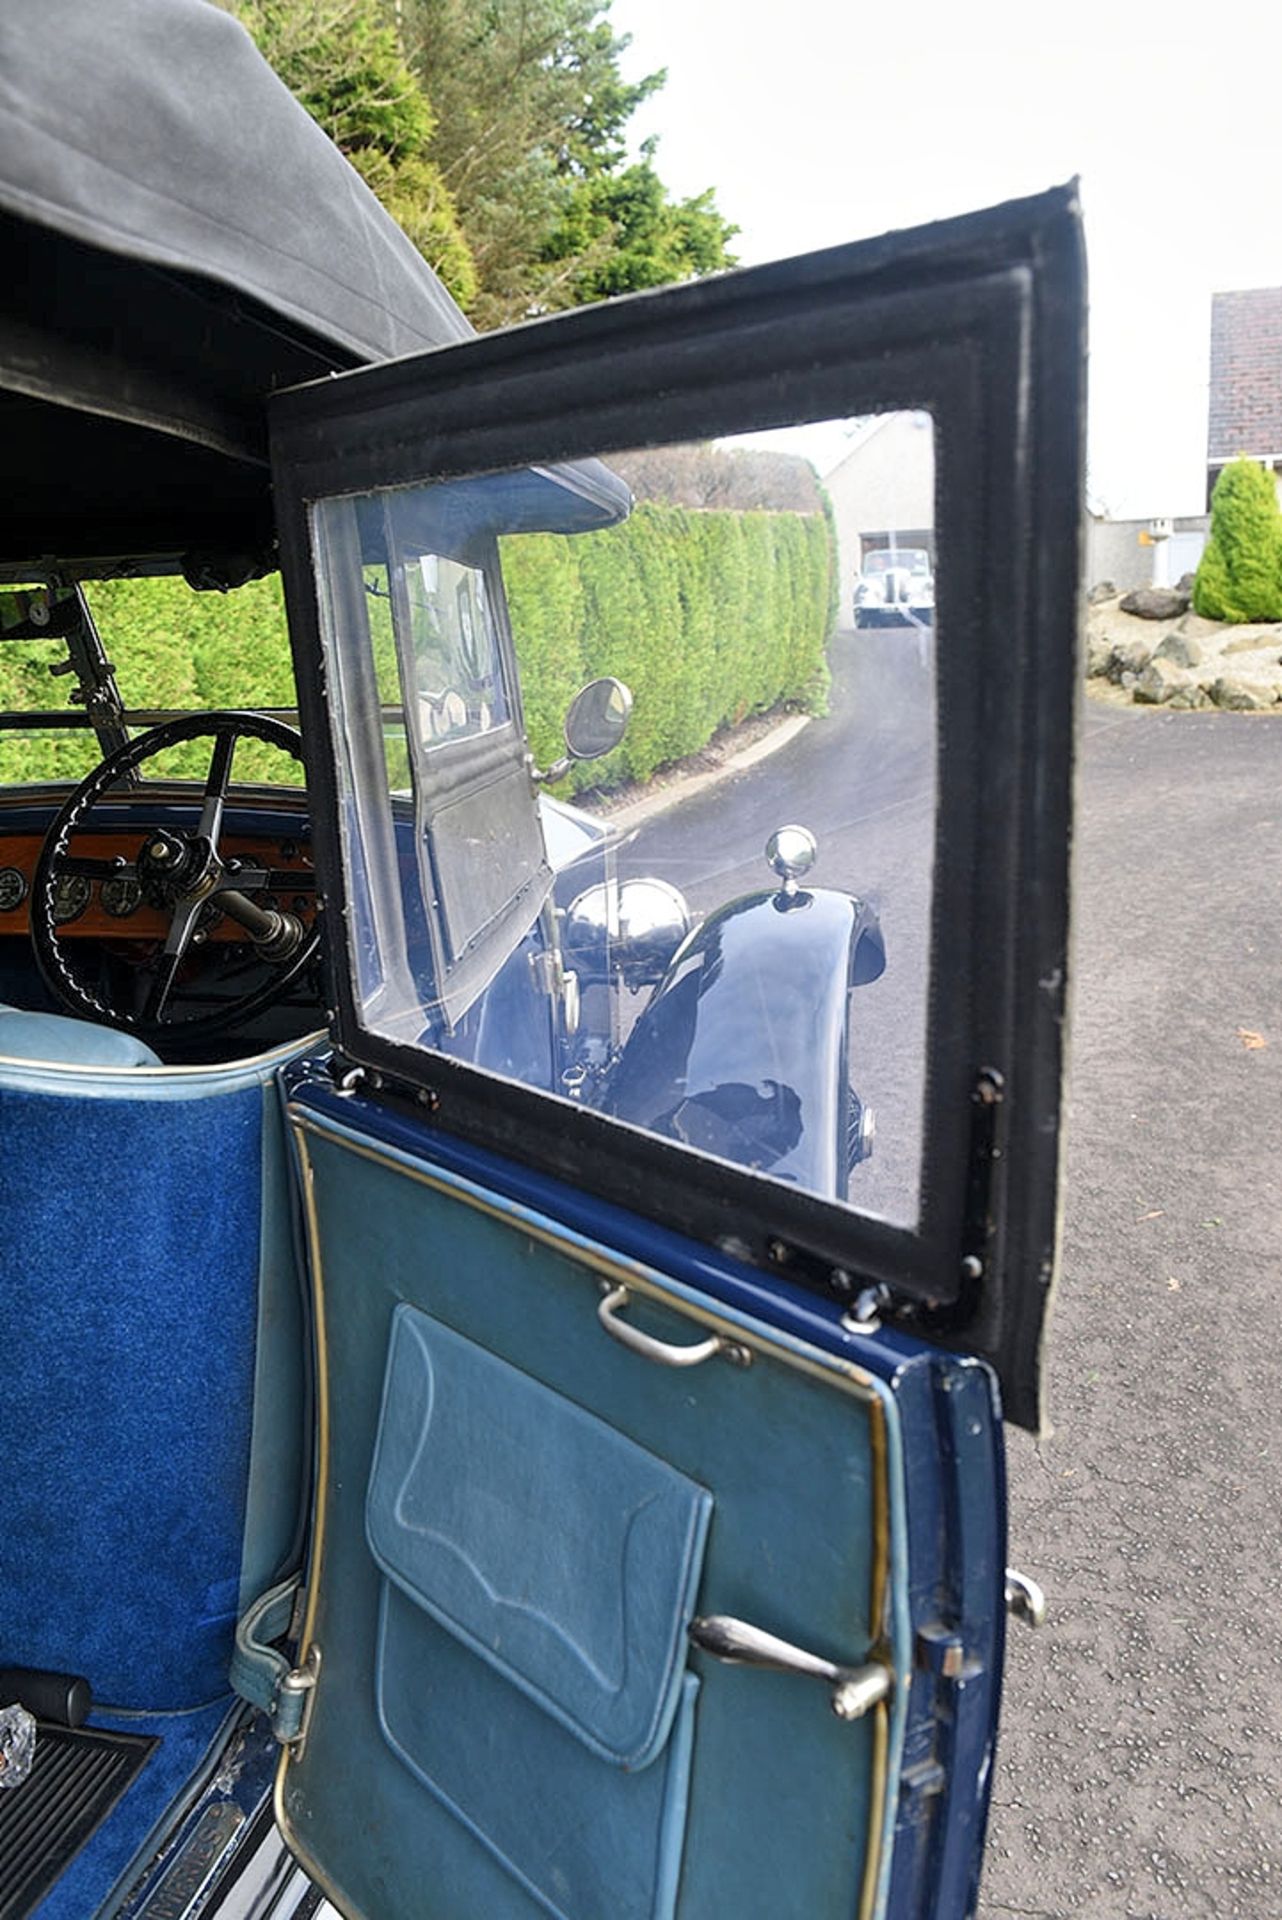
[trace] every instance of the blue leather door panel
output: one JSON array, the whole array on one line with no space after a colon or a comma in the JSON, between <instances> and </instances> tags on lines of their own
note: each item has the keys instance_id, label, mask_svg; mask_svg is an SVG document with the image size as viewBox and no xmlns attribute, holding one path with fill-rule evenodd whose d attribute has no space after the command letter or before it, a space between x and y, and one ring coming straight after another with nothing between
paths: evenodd
<instances>
[{"instance_id":1,"label":"blue leather door panel","mask_svg":"<svg viewBox=\"0 0 1282 1920\"><path fill-rule=\"evenodd\" d=\"M291 1845L344 1911L374 1920L526 1920L552 1911L568 1920L776 1920L781 1914L875 1912L884 1880L911 1660L903 1568L904 1501L896 1397L882 1380L723 1307L475 1183L308 1110L305 1097L292 1108L311 1220L317 1324L320 1497L303 1646L320 1650L320 1677L302 1756L282 1763L277 1809ZM731 1613L842 1663L882 1658L896 1671L896 1698L855 1723L838 1720L823 1681L727 1666L688 1651L685 1629L693 1613ZM718 1357L690 1370L661 1367L609 1339L596 1317L601 1285L627 1278L635 1325L677 1345L722 1328L754 1349L746 1369Z\"/></svg>"}]
</instances>

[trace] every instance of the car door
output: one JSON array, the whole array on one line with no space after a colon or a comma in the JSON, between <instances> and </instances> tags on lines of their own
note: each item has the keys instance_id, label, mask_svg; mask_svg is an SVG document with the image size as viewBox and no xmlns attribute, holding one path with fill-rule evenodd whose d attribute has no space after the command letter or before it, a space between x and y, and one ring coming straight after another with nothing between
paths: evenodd
<instances>
[{"instance_id":1,"label":"car door","mask_svg":"<svg viewBox=\"0 0 1282 1920\"><path fill-rule=\"evenodd\" d=\"M1002 1417L1037 1425L1040 1340L1054 1270L1066 987L1083 337L1080 231L1072 189L946 224L558 318L285 394L272 407L273 462L331 969L334 1055L297 1070L288 1097L310 1241L317 1433L314 1514L293 1688L305 1702L280 1765L277 1817L292 1849L343 1912L368 1920L967 1914L976 1899L1006 1641ZM866 700L858 764L845 765L835 716L812 724L829 760L778 753L780 827L795 795L850 790L841 825L918 820L918 853L887 837L882 909L847 883L823 888L786 849L721 905L704 873L702 915L593 1063L574 1052L584 1015L565 978L567 909L539 822L512 651L516 534L603 550L628 449L728 448L730 437L834 421L856 453L891 410L931 430L937 586L933 629L834 638L900 648L885 671L918 673L920 785L860 810L878 753L896 779L894 701ZM880 1045L888 1058L892 1180L873 1187L811 1145ZM818 532L748 515L724 536L737 555L767 537L781 576ZM446 611L466 598L468 685L445 691ZM729 835L747 777L731 781L703 843ZM712 519L680 507L690 540L712 540ZM493 660L476 652L480 608L492 621ZM656 515L637 509L635 538L655 540Z\"/></svg>"}]
</instances>

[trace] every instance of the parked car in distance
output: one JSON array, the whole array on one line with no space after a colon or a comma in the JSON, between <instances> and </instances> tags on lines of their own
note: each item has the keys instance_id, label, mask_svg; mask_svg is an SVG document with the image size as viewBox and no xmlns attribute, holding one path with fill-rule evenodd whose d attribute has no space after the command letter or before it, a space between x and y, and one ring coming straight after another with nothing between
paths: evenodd
<instances>
[{"instance_id":1,"label":"parked car in distance","mask_svg":"<svg viewBox=\"0 0 1282 1920\"><path fill-rule=\"evenodd\" d=\"M864 555L863 568L854 590L854 621L857 628L932 624L934 616L934 577L930 555L924 548L889 548L871 550Z\"/></svg>"}]
</instances>

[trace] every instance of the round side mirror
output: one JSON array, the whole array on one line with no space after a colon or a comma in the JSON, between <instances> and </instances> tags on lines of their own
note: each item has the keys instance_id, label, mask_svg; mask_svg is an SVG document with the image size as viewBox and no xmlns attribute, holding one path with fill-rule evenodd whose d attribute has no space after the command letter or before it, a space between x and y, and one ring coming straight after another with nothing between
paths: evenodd
<instances>
[{"instance_id":1,"label":"round side mirror","mask_svg":"<svg viewBox=\"0 0 1282 1920\"><path fill-rule=\"evenodd\" d=\"M632 705L632 694L625 684L613 677L603 677L589 683L576 695L569 708L564 725L564 735L568 753L574 760L592 760L608 754L620 744L626 732Z\"/></svg>"}]
</instances>

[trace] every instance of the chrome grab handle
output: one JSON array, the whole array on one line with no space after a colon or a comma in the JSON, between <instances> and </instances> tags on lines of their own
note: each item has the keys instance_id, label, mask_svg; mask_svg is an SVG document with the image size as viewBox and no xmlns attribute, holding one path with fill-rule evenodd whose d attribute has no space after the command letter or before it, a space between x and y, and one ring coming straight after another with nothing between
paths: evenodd
<instances>
[{"instance_id":1,"label":"chrome grab handle","mask_svg":"<svg viewBox=\"0 0 1282 1920\"><path fill-rule=\"evenodd\" d=\"M748 1366L752 1358L749 1350L717 1335L686 1346L679 1346L657 1339L628 1324L618 1317L630 1300L629 1289L622 1284L605 1290L597 1310L600 1323L607 1333L629 1349L658 1364L679 1368L693 1367L720 1354L736 1365Z\"/></svg>"},{"instance_id":2,"label":"chrome grab handle","mask_svg":"<svg viewBox=\"0 0 1282 1920\"><path fill-rule=\"evenodd\" d=\"M728 1616L716 1615L694 1618L687 1631L692 1645L726 1663L754 1666L766 1670L814 1677L827 1681L832 1686L831 1704L834 1714L845 1720L857 1720L890 1694L893 1683L892 1670L880 1660L854 1668L843 1666L807 1651L745 1621Z\"/></svg>"},{"instance_id":3,"label":"chrome grab handle","mask_svg":"<svg viewBox=\"0 0 1282 1920\"><path fill-rule=\"evenodd\" d=\"M1037 1583L1016 1569L1008 1567L1005 1572L1005 1601L1007 1612L1020 1623L1030 1628L1039 1628L1044 1624L1047 1608L1044 1592Z\"/></svg>"}]
</instances>

